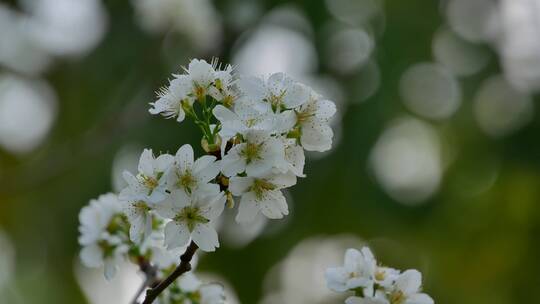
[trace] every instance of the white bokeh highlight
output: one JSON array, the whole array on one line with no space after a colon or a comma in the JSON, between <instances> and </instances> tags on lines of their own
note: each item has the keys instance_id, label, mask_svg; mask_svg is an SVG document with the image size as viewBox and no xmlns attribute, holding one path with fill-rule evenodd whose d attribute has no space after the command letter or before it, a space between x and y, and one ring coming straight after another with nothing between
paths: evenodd
<instances>
[{"instance_id":1,"label":"white bokeh highlight","mask_svg":"<svg viewBox=\"0 0 540 304\"><path fill-rule=\"evenodd\" d=\"M400 94L407 108L413 112L421 116L432 119L444 119L453 115L458 109L461 103L461 90L459 84L453 75L446 68L441 65L433 63L419 63L408 68L401 77L399 88Z\"/></svg>"},{"instance_id":2,"label":"white bokeh highlight","mask_svg":"<svg viewBox=\"0 0 540 304\"><path fill-rule=\"evenodd\" d=\"M443 27L437 31L434 37L432 45L433 54L436 61L443 65L454 74L458 76L469 76L477 73L483 69L489 62L490 55L486 48L476 44L467 41L457 35L448 28Z\"/></svg>"},{"instance_id":3,"label":"white bokeh highlight","mask_svg":"<svg viewBox=\"0 0 540 304\"><path fill-rule=\"evenodd\" d=\"M424 202L435 194L439 188L443 174L442 149L441 141L436 131L428 124L412 118L404 117L392 122L385 130L377 141L370 154L369 162L376 179L389 196L401 203L409 205L416 205Z\"/></svg>"},{"instance_id":4,"label":"white bokeh highlight","mask_svg":"<svg viewBox=\"0 0 540 304\"><path fill-rule=\"evenodd\" d=\"M474 101L474 115L481 129L487 134L494 137L499 137L511 134L524 126L532 120L534 113L534 105L530 96L526 93L515 89L502 75L496 75L484 81L475 96Z\"/></svg>"},{"instance_id":5,"label":"white bokeh highlight","mask_svg":"<svg viewBox=\"0 0 540 304\"><path fill-rule=\"evenodd\" d=\"M53 124L57 113L57 102L55 94L49 86L44 82L27 80L19 77L7 75L0 75L0 146L6 150L15 153L27 153L38 147L45 139Z\"/></svg>"}]
</instances>

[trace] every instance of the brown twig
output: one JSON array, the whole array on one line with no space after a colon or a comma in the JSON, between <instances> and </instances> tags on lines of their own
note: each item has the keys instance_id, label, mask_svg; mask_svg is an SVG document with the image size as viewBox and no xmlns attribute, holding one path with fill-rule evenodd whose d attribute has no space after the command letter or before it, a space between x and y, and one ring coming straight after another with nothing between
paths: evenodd
<instances>
[{"instance_id":1,"label":"brown twig","mask_svg":"<svg viewBox=\"0 0 540 304\"><path fill-rule=\"evenodd\" d=\"M198 248L198 246L192 241L186 250L180 258L181 262L173 272L167 277L154 287L147 290L146 297L142 304L150 304L170 285L180 276L185 273L191 270L191 261L195 253Z\"/></svg>"}]
</instances>

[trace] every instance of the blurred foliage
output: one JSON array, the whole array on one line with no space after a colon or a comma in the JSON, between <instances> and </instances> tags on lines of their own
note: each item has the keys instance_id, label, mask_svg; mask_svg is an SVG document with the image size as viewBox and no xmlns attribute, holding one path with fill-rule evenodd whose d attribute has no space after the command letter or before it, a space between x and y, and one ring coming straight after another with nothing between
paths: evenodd
<instances>
[{"instance_id":1,"label":"blurred foliage","mask_svg":"<svg viewBox=\"0 0 540 304\"><path fill-rule=\"evenodd\" d=\"M268 270L285 257L294 246L306 238L316 235L354 234L370 243L384 263L402 268L419 268L424 274L425 289L439 303L485 303L496 304L531 302L531 294L540 283L537 273L539 268L540 202L540 121L537 117L526 127L506 138L491 139L480 131L472 115L472 99L475 87L486 77L499 71L496 60L491 60L488 69L461 81L464 93L462 106L451 120L433 123L437 130L446 135L455 154L437 194L422 206L408 206L397 203L384 192L368 169L369 152L389 121L408 111L399 100L399 76L412 63L431 60L431 43L433 34L443 21L436 1L411 0L407 1L385 1L386 25L384 34L377 42L376 60L381 67L382 85L376 95L362 103L354 103L355 94L349 94L342 123L342 139L334 151L321 159L310 161L306 168L307 176L291 192L294 202L289 220L279 231L261 236L244 248L222 247L214 254L203 256L199 269L218 273L233 285L242 303L256 303L263 295L263 280ZM198 143L200 135L191 123L178 124L147 114L148 102L153 100L155 90L165 83L170 74L193 57L218 57L225 62L230 62L232 45L243 32L226 26L221 51L202 54L196 52L178 38L164 50L162 36L149 36L135 24L132 7L125 1L105 1L110 20L108 33L98 48L80 61L62 60L44 75L58 93L59 115L46 143L28 155L15 155L0 151L0 226L12 238L17 254L15 285L23 303L85 303L84 297L76 281L73 269L79 249L77 242L78 211L91 198L111 190L111 167L115 153L126 144L135 144L173 153L182 143ZM330 16L322 0L264 1L262 6L266 12L279 5L293 3L303 10L317 33ZM492 163L497 163L497 177L493 185L480 193L471 190L484 180ZM348 92L354 92L356 84L350 77L336 76ZM225 11L230 1L215 1L219 10ZM324 43L316 33L314 45L321 47ZM322 63L319 72L330 73Z\"/></svg>"}]
</instances>

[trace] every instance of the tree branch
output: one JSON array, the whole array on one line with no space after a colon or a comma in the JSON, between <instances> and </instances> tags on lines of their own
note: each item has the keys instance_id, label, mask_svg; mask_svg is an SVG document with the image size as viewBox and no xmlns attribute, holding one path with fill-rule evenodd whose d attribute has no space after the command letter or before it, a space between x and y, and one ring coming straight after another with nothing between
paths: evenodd
<instances>
[{"instance_id":1,"label":"tree branch","mask_svg":"<svg viewBox=\"0 0 540 304\"><path fill-rule=\"evenodd\" d=\"M147 290L145 299L142 304L150 304L170 285L180 276L185 273L191 270L191 261L195 253L198 248L198 246L192 241L186 250L180 258L181 262L173 272L156 286L152 288Z\"/></svg>"},{"instance_id":2,"label":"tree branch","mask_svg":"<svg viewBox=\"0 0 540 304\"><path fill-rule=\"evenodd\" d=\"M146 287L153 287L156 283L157 285L157 269L149 263L149 261L142 257L140 257L138 261L139 266L140 270L144 273L145 277L145 279L141 286L138 290L134 298L131 303L134 304L139 304L138 300L143 292L148 288Z\"/></svg>"}]
</instances>

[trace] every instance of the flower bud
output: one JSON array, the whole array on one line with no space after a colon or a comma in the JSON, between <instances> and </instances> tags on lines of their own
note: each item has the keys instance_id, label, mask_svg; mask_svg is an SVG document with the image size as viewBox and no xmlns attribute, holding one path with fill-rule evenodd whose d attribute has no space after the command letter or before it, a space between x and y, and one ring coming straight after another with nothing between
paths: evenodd
<instances>
[{"instance_id":1,"label":"flower bud","mask_svg":"<svg viewBox=\"0 0 540 304\"><path fill-rule=\"evenodd\" d=\"M206 153L210 153L215 152L220 150L222 141L220 136L216 134L214 137L214 143L210 144L206 138L204 136L201 140L201 145L203 149Z\"/></svg>"},{"instance_id":2,"label":"flower bud","mask_svg":"<svg viewBox=\"0 0 540 304\"><path fill-rule=\"evenodd\" d=\"M235 204L234 199L231 193L232 192L227 191L226 194L226 199L227 197L226 203L226 207L230 209L234 208Z\"/></svg>"}]
</instances>

